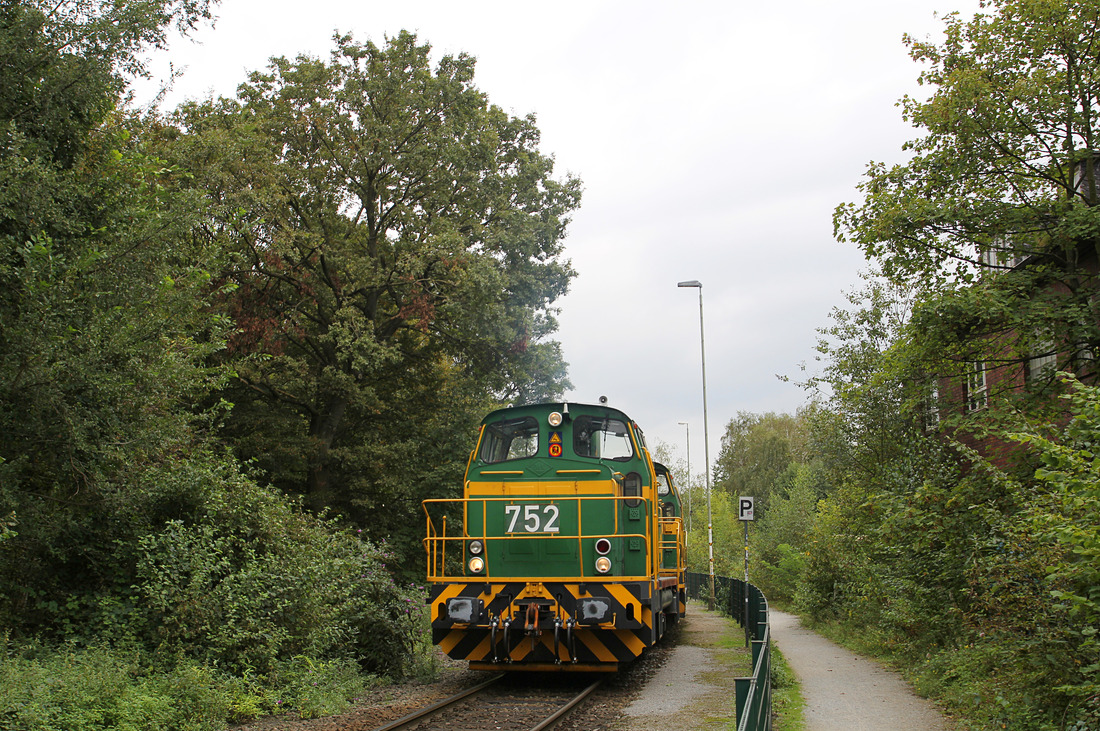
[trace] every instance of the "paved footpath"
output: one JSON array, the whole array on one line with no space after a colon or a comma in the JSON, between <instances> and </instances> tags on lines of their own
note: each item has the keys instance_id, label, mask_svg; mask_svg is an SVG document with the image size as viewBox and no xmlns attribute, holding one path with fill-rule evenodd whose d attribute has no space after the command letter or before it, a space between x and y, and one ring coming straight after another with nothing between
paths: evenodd
<instances>
[{"instance_id":1,"label":"paved footpath","mask_svg":"<svg viewBox=\"0 0 1100 731\"><path fill-rule=\"evenodd\" d=\"M900 676L875 662L861 657L802 627L797 617L772 609L770 613L772 637L801 683L806 709L807 731L944 731L951 728L933 703L917 696Z\"/></svg>"}]
</instances>

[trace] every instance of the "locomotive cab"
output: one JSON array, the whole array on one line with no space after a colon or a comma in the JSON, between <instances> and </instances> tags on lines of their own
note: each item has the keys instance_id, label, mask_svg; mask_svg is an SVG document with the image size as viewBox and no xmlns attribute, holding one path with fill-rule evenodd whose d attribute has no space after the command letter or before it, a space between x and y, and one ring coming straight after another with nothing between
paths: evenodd
<instances>
[{"instance_id":1,"label":"locomotive cab","mask_svg":"<svg viewBox=\"0 0 1100 731\"><path fill-rule=\"evenodd\" d=\"M676 596L677 610L668 614L674 620L686 612L685 565L686 549L682 499L675 485L671 471L662 464L654 462L657 484L657 493L659 500L660 550L661 554L659 572L662 577L676 576L677 580Z\"/></svg>"}]
</instances>

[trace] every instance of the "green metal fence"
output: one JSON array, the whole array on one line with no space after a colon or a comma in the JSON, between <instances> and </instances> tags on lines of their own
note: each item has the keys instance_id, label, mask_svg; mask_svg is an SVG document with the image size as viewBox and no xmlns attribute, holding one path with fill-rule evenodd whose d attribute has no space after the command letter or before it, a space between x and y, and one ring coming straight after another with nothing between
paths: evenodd
<instances>
[{"instance_id":1,"label":"green metal fence","mask_svg":"<svg viewBox=\"0 0 1100 731\"><path fill-rule=\"evenodd\" d=\"M746 643L751 645L753 671L751 677L735 678L737 731L770 731L772 714L770 638L767 600L758 588L741 580L722 576L715 576L716 608L730 616L746 629ZM688 572L686 576L689 597L699 600L710 600L709 574Z\"/></svg>"}]
</instances>

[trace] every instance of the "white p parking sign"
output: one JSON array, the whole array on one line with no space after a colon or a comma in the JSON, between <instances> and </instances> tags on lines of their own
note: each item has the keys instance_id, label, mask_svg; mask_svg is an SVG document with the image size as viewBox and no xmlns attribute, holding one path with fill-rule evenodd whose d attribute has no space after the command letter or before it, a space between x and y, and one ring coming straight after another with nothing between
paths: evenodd
<instances>
[{"instance_id":1,"label":"white p parking sign","mask_svg":"<svg viewBox=\"0 0 1100 731\"><path fill-rule=\"evenodd\" d=\"M739 520L746 521L754 521L754 497L743 497L739 497Z\"/></svg>"}]
</instances>

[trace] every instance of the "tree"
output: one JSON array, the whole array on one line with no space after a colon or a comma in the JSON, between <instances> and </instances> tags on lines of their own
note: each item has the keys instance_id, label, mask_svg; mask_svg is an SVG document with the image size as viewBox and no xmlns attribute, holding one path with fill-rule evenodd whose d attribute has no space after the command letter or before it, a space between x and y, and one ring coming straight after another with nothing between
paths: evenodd
<instances>
[{"instance_id":1,"label":"tree","mask_svg":"<svg viewBox=\"0 0 1100 731\"><path fill-rule=\"evenodd\" d=\"M560 257L567 219L580 200L579 180L552 178L553 160L538 151L539 135L533 119L508 116L473 86L474 60L466 55L444 56L433 70L428 46L404 31L381 47L338 36L330 61L278 58L240 87L238 100L213 100L181 107L165 137L170 156L198 172L192 186L209 192L213 212L199 235L230 247L236 258L221 280L233 290L222 303L239 327L229 346L237 378L229 397L237 404L228 432L244 456L283 455L260 462L285 489L306 494L312 508L371 509L373 519L384 502L422 497L436 487L416 483L446 463L448 483L457 486L467 438L488 405L501 400L556 396L563 390L565 368L557 344L547 340L556 327L552 302L565 291L573 271Z\"/></svg>"},{"instance_id":2,"label":"tree","mask_svg":"<svg viewBox=\"0 0 1100 731\"><path fill-rule=\"evenodd\" d=\"M925 134L905 146L914 155L908 162L890 167L872 162L861 186L862 202L838 206L834 219L838 239L854 241L894 282L919 284L925 296L914 313L911 341L942 375L962 375L976 364L1018 365L1036 356L1058 355L1058 367L1077 367L1100 347L1100 319L1094 303L1100 229L1100 190L1097 186L1100 95L1100 2L1084 1L989 0L971 21L949 15L943 45L906 38L912 58L927 65L919 80L933 90L929 99L903 98L904 116Z\"/></svg>"},{"instance_id":3,"label":"tree","mask_svg":"<svg viewBox=\"0 0 1100 731\"><path fill-rule=\"evenodd\" d=\"M113 563L121 505L135 511L132 475L185 453L193 444L195 417L187 401L209 386L211 375L201 363L220 344L219 321L201 308L209 253L182 245L193 222L194 201L166 194L167 169L144 145L141 122L118 107L127 74L140 73L139 52L163 41L167 26L191 27L208 13L207 2L168 1L125 4L20 2L0 5L0 434L0 515L11 516L0 560L0 619L6 627L58 626L70 607L77 606L125 573Z\"/></svg>"},{"instance_id":4,"label":"tree","mask_svg":"<svg viewBox=\"0 0 1100 731\"><path fill-rule=\"evenodd\" d=\"M778 479L790 466L800 445L801 437L797 418L786 414L758 414L740 412L727 424L715 468L715 483L717 488L725 491L733 497L751 495L756 497L758 510L762 514L766 512L769 498Z\"/></svg>"},{"instance_id":5,"label":"tree","mask_svg":"<svg viewBox=\"0 0 1100 731\"><path fill-rule=\"evenodd\" d=\"M807 553L811 547L809 537L815 521L817 504L820 498L820 477L811 464L793 462L778 481L769 497L769 509L766 515L751 525L749 530L751 581L762 590L772 603L791 604L802 582Z\"/></svg>"},{"instance_id":6,"label":"tree","mask_svg":"<svg viewBox=\"0 0 1100 731\"><path fill-rule=\"evenodd\" d=\"M847 474L858 474L872 479L880 469L903 450L907 431L922 424L921 408L935 380L914 357L906 336L914 298L910 288L895 285L872 273L864 273L865 285L846 294L850 308L836 308L831 312L832 324L819 329L817 361L823 364L822 370L801 384L814 398L800 413L810 438L807 450L823 463L833 485L839 485Z\"/></svg>"},{"instance_id":7,"label":"tree","mask_svg":"<svg viewBox=\"0 0 1100 731\"><path fill-rule=\"evenodd\" d=\"M5 718L92 718L99 699L72 690L70 678L110 674L73 647L121 645L140 657L118 673L116 688L140 686L141 706L208 705L193 712L209 720L217 713L202 683L227 670L247 675L254 689L266 672L285 689L288 669L298 665L397 673L408 667L415 626L408 605L381 564L391 558L356 535L304 513L286 497L259 486L207 436L214 414L198 406L222 378L207 362L225 345L227 319L211 308L211 272L222 268L221 252L191 234L203 210L202 200L175 180L183 174L153 152L159 120L132 115L121 103L128 74L140 72L140 50L161 43L169 23L187 29L205 15L207 3L181 2L25 2L0 4L0 372L0 617L11 661L29 636L36 657L50 659L51 640L67 640L62 657L72 676L51 673L52 698L33 700L41 685L33 675L5 667ZM165 702L148 676L177 662L187 670L180 703ZM106 710L98 718L118 721L121 715Z\"/></svg>"}]
</instances>

